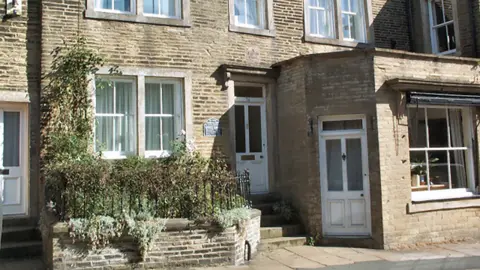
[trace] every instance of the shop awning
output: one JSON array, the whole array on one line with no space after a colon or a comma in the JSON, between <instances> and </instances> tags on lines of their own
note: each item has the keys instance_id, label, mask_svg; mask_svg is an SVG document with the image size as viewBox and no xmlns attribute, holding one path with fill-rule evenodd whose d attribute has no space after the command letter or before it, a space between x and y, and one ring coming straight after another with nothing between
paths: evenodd
<instances>
[{"instance_id":1,"label":"shop awning","mask_svg":"<svg viewBox=\"0 0 480 270\"><path fill-rule=\"evenodd\" d=\"M470 94L460 94L446 93L428 92L424 92L409 91L407 94L407 104L432 105L440 105L463 106L480 106L480 95Z\"/></svg>"}]
</instances>

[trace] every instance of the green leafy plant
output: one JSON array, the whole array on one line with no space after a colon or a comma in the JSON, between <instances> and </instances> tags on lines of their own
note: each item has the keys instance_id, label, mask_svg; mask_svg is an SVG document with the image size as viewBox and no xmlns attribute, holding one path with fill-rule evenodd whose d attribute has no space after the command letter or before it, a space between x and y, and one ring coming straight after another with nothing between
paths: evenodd
<instances>
[{"instance_id":1,"label":"green leafy plant","mask_svg":"<svg viewBox=\"0 0 480 270\"><path fill-rule=\"evenodd\" d=\"M111 217L107 216L95 216L88 219L71 219L68 223L70 237L77 239L81 241L85 241L94 249L108 245L112 239L116 238L121 236L123 232L123 227L122 223L115 219Z\"/></svg>"},{"instance_id":2,"label":"green leafy plant","mask_svg":"<svg viewBox=\"0 0 480 270\"><path fill-rule=\"evenodd\" d=\"M214 223L216 223L220 228L225 229L234 226L238 226L241 222L250 218L250 210L247 208L236 208L234 209L228 210L224 210L219 212L214 215Z\"/></svg>"},{"instance_id":3,"label":"green leafy plant","mask_svg":"<svg viewBox=\"0 0 480 270\"><path fill-rule=\"evenodd\" d=\"M291 221L293 218L294 214L294 210L291 204L287 201L282 200L282 201L277 202L273 205L273 209L274 213L281 215L286 221Z\"/></svg>"}]
</instances>

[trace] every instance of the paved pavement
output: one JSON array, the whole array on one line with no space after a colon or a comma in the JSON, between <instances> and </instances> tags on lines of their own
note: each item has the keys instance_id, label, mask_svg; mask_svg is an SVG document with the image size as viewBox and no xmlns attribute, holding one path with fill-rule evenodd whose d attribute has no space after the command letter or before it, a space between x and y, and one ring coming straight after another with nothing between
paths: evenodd
<instances>
[{"instance_id":1,"label":"paved pavement","mask_svg":"<svg viewBox=\"0 0 480 270\"><path fill-rule=\"evenodd\" d=\"M332 247L313 247L307 246L289 247L273 251L268 253L258 254L248 265L236 267L196 268L199 270L230 270L234 269L243 270L289 270L293 269L352 270L372 270L377 269L386 270L390 269L399 270L407 270L445 269L480 270L480 243L463 243L459 244L444 244L416 250L402 251L389 251L354 248Z\"/></svg>"},{"instance_id":2,"label":"paved pavement","mask_svg":"<svg viewBox=\"0 0 480 270\"><path fill-rule=\"evenodd\" d=\"M315 247L307 246L289 247L265 253L258 254L249 264L237 267L230 266L226 267L202 268L194 268L198 270L279 270L304 269L339 270L373 270L377 269L384 270L424 270L431 269L480 270L480 243L461 243L457 244L444 244L416 250L400 251L391 251L337 247ZM0 270L43 270L42 262L38 259L18 261L0 261Z\"/></svg>"}]
</instances>

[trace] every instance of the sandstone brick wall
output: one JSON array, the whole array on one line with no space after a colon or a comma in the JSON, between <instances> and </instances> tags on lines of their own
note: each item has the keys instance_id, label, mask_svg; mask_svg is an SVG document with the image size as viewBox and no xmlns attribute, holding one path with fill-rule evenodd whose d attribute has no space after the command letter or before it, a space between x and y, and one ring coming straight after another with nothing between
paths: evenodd
<instances>
[{"instance_id":1,"label":"sandstone brick wall","mask_svg":"<svg viewBox=\"0 0 480 270\"><path fill-rule=\"evenodd\" d=\"M414 247L418 245L452 241L474 238L480 239L480 208L455 209L411 214L407 213L407 204L411 202L408 126L408 120L406 116L400 119L395 118L398 102L396 92L385 85L386 80L396 78L413 78L434 81L448 80L469 83L478 83L478 72L474 62L456 60L448 61L436 61L432 58L424 57L399 55L398 57L376 56L374 60L375 72L375 86L377 106L378 144L380 148L379 154L384 236L384 248L390 249ZM475 181L478 186L478 173Z\"/></svg>"},{"instance_id":2,"label":"sandstone brick wall","mask_svg":"<svg viewBox=\"0 0 480 270\"><path fill-rule=\"evenodd\" d=\"M94 251L87 251L83 243L75 242L69 237L65 224L61 223L54 225L52 235L48 240L51 245L51 251L46 251L47 261L51 262L52 269L98 269L129 269L133 266L138 266L146 268L165 268L199 266L230 265L240 265L245 263L245 240L250 243L252 257L257 251L257 247L260 241L260 214L259 210L253 210L251 219L246 221L238 229L233 227L221 232L217 228L207 229L186 229L182 231L169 231L162 233L158 240L154 243L145 260L141 262L136 244L126 238L113 243L106 248Z\"/></svg>"},{"instance_id":3,"label":"sandstone brick wall","mask_svg":"<svg viewBox=\"0 0 480 270\"><path fill-rule=\"evenodd\" d=\"M191 0L191 16L192 26L188 28L113 21L106 21L83 18L84 1L73 0L63 1L46 0L41 2L43 7L43 37L42 68L46 71L51 60L49 53L65 39L72 40L78 32L87 37L90 46L106 57L108 65L175 68L193 71L193 109L194 135L200 150L207 155L215 148L228 152L227 140L216 140L202 136L202 125L208 118L215 117L219 118L227 111L227 95L216 80L216 71L221 64L229 64L268 67L274 63L300 55L349 49L339 47L303 42L304 29L303 22L303 0L274 0L275 37L266 37L230 32L228 28L228 0L197 1ZM379 47L390 47L390 38L397 39L398 49L408 49L408 36L404 24L406 20L402 1L398 4L390 4L395 1L373 0L375 21L376 43ZM222 121L223 129L228 131L228 121Z\"/></svg>"},{"instance_id":4,"label":"sandstone brick wall","mask_svg":"<svg viewBox=\"0 0 480 270\"><path fill-rule=\"evenodd\" d=\"M29 183L31 195L29 200L30 204L30 215L34 217L38 215L39 198L38 193L38 174L39 168L38 164L39 130L39 99L41 72L40 68L41 46L41 32L40 11L41 7L39 1L29 0L22 0L22 14L19 16L4 18L0 22L0 91L7 91L24 92L30 101L29 108L29 117L30 125L29 129L30 141L30 148L28 149L30 156L30 183ZM0 0L0 14L4 15L5 0Z\"/></svg>"}]
</instances>

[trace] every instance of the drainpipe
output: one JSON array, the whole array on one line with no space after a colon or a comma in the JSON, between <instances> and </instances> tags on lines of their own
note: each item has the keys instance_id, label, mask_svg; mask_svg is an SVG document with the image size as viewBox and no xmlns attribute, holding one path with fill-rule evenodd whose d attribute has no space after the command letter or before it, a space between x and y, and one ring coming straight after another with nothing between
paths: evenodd
<instances>
[{"instance_id":1,"label":"drainpipe","mask_svg":"<svg viewBox=\"0 0 480 270\"><path fill-rule=\"evenodd\" d=\"M477 58L477 35L476 23L474 10L473 9L474 5L474 1L479 1L477 0L471 0L470 3L470 7L469 12L472 28L471 32L472 36L473 57L476 58Z\"/></svg>"}]
</instances>

